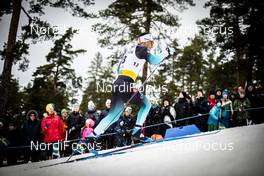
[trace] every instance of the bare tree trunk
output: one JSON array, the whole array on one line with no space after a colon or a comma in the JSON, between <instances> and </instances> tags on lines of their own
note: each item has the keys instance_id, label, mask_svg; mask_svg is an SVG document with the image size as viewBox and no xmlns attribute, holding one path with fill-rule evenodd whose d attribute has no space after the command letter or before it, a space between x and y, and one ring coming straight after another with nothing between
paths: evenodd
<instances>
[{"instance_id":1,"label":"bare tree trunk","mask_svg":"<svg viewBox=\"0 0 264 176\"><path fill-rule=\"evenodd\" d=\"M9 31L7 45L6 51L6 55L4 59L4 64L3 69L0 80L0 116L4 116L6 112L6 108L8 97L8 84L10 83L11 75L12 68L14 60L13 51L14 48L16 43L17 32L18 28L20 15L21 9L21 1L23 0L12 0L12 14Z\"/></svg>"}]
</instances>

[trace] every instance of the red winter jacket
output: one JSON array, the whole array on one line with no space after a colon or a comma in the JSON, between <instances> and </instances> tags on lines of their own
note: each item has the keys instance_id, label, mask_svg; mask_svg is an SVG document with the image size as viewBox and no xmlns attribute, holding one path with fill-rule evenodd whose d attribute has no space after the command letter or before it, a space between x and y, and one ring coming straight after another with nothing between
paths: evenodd
<instances>
[{"instance_id":1,"label":"red winter jacket","mask_svg":"<svg viewBox=\"0 0 264 176\"><path fill-rule=\"evenodd\" d=\"M212 109L214 107L215 103L215 99L211 99L209 96L208 101L210 105L210 109Z\"/></svg>"},{"instance_id":2,"label":"red winter jacket","mask_svg":"<svg viewBox=\"0 0 264 176\"><path fill-rule=\"evenodd\" d=\"M60 117L53 114L52 114L47 117L42 119L41 126L41 130L44 135L45 135L44 140L45 143L57 142L65 139L63 137L64 135L63 122Z\"/></svg>"}]
</instances>

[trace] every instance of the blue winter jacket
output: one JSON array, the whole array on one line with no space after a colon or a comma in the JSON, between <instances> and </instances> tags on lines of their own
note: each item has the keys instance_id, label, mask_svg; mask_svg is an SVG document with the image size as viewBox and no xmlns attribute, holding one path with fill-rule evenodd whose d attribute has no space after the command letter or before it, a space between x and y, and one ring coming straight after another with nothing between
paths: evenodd
<instances>
[{"instance_id":1,"label":"blue winter jacket","mask_svg":"<svg viewBox=\"0 0 264 176\"><path fill-rule=\"evenodd\" d=\"M216 126L218 125L218 121L220 117L221 109L222 108L215 105L210 111L209 113L208 124L208 125L213 124L211 125L216 125Z\"/></svg>"}]
</instances>

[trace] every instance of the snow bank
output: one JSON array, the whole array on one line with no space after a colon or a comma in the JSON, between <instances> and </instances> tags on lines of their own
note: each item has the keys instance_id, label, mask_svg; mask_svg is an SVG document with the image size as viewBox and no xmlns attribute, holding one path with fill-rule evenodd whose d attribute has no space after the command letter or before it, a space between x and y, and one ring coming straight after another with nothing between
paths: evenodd
<instances>
[{"instance_id":1,"label":"snow bank","mask_svg":"<svg viewBox=\"0 0 264 176\"><path fill-rule=\"evenodd\" d=\"M54 175L67 176L78 175L101 176L105 175L109 176L128 175L132 176L137 175L189 175L264 175L264 153L263 149L264 139L264 124L226 129L218 132L204 133L195 137L153 144L129 150L125 153L120 153L115 155L99 158L41 168L40 167L67 160L67 158L63 158L54 160L15 166L0 168L0 175L11 176L21 175L22 176L39 176ZM73 159L91 155L90 153L85 155L72 157Z\"/></svg>"}]
</instances>

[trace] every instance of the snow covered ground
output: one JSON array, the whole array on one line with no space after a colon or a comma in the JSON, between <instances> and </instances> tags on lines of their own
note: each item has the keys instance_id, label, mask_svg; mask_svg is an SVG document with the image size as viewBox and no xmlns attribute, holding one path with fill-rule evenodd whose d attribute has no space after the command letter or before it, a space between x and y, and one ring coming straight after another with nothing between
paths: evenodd
<instances>
[{"instance_id":1,"label":"snow covered ground","mask_svg":"<svg viewBox=\"0 0 264 176\"><path fill-rule=\"evenodd\" d=\"M75 162L48 167L40 167L55 163L64 161L68 158L63 158L54 160L15 166L0 168L0 175L9 176L14 176L18 175L25 176L52 176L50 175L71 176L83 175L90 176L101 176L105 175L109 176L126 175L148 175L152 176L157 175L218 175L264 175L264 124L227 129L217 132L206 133L190 138L181 139L148 145L128 150L128 152L105 157ZM72 159L91 155L90 153L85 155L72 157Z\"/></svg>"}]
</instances>

